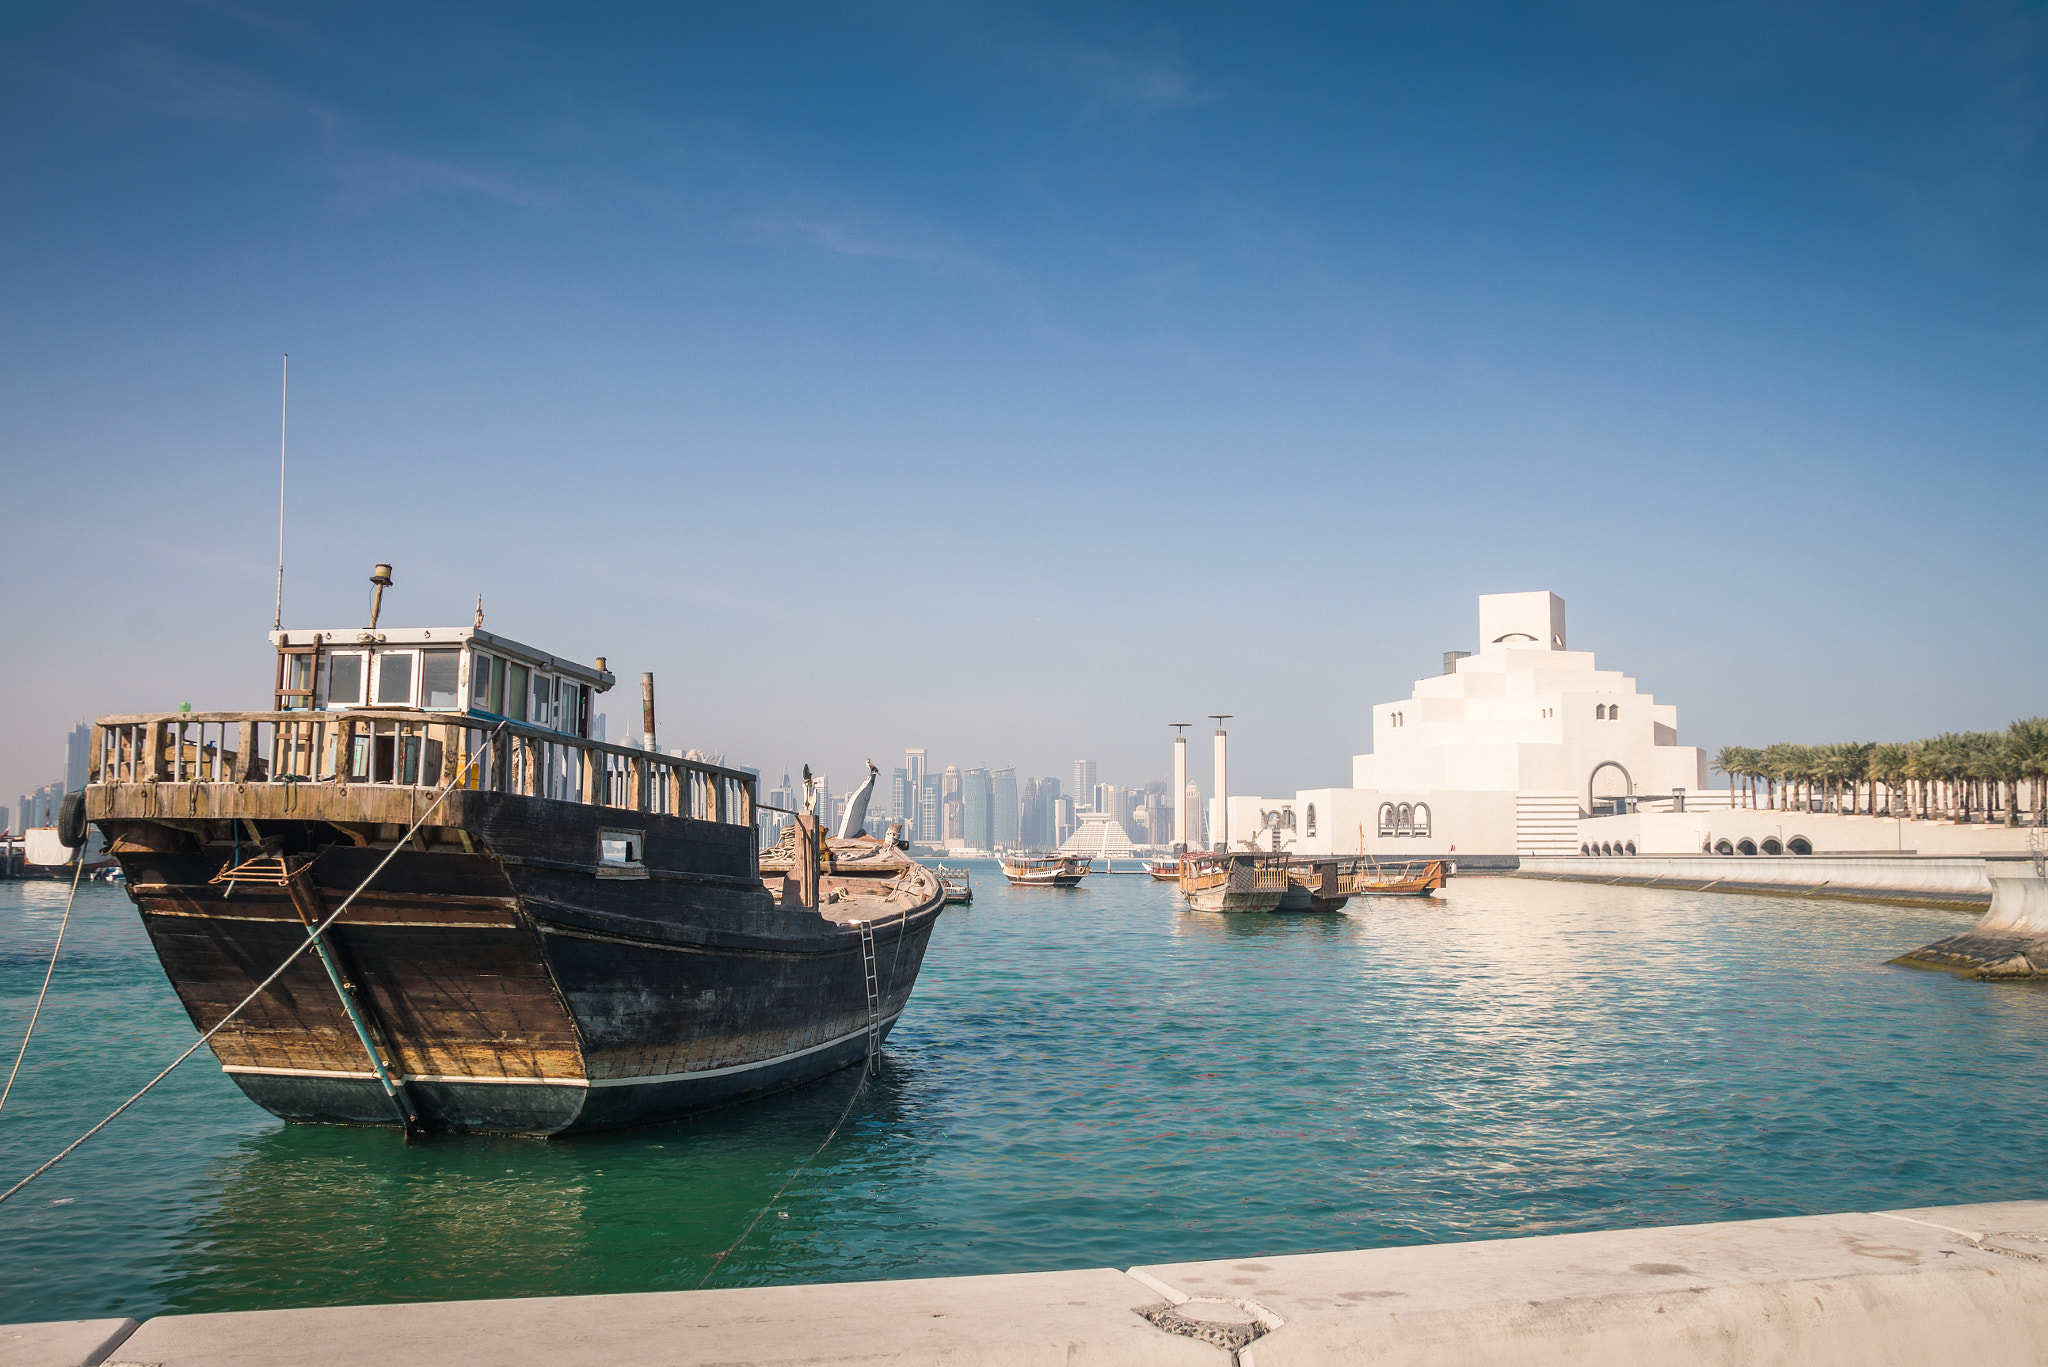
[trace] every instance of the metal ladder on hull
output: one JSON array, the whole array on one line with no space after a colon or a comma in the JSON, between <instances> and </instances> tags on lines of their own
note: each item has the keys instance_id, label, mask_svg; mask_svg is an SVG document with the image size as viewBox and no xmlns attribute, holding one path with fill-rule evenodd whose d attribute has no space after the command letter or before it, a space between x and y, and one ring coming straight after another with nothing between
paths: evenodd
<instances>
[{"instance_id":1,"label":"metal ladder on hull","mask_svg":"<svg viewBox=\"0 0 2048 1367\"><path fill-rule=\"evenodd\" d=\"M860 933L868 1017L866 1059L865 1067L871 1070L878 1064L881 1045L881 1018L875 948L872 925L867 922L860 922Z\"/></svg>"}]
</instances>

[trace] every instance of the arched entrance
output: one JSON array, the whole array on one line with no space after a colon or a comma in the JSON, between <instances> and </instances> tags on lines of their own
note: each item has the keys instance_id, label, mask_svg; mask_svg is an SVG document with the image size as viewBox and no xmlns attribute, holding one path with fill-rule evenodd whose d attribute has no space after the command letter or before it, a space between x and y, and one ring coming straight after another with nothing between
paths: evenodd
<instances>
[{"instance_id":1,"label":"arched entrance","mask_svg":"<svg viewBox=\"0 0 2048 1367\"><path fill-rule=\"evenodd\" d=\"M1623 799L1633 795L1633 781L1626 768L1616 761L1603 761L1595 767L1589 776L1587 788L1587 810L1589 815L1624 814L1627 804Z\"/></svg>"}]
</instances>

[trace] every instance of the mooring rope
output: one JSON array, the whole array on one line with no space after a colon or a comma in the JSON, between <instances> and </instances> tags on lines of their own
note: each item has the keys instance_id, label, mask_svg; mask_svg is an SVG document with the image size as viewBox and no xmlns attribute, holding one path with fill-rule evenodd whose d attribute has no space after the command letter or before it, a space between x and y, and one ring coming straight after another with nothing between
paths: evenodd
<instances>
[{"instance_id":1,"label":"mooring rope","mask_svg":"<svg viewBox=\"0 0 2048 1367\"><path fill-rule=\"evenodd\" d=\"M773 1209L796 1179L827 1149L853 1111L879 1066L879 1051L869 1053L863 1064L861 1075L841 1114L818 1147L793 1170L765 1205L752 1218L732 1243L716 1255L694 1289L702 1289L724 1260L741 1246L768 1212ZM889 979L890 987L882 993L884 999L893 989L893 982L900 959L901 944L907 933L907 909L898 916L899 933ZM939 891L943 910L943 885Z\"/></svg>"},{"instance_id":2,"label":"mooring rope","mask_svg":"<svg viewBox=\"0 0 2048 1367\"><path fill-rule=\"evenodd\" d=\"M427 821L447 795L460 786L486 745L508 722L500 721L466 762L454 780L444 787L425 811L330 916L308 931L307 938L238 1004L145 1085L77 1139L4 1192L0 1192L0 1202L5 1202L86 1142L144 1096L269 988L348 908L358 896Z\"/></svg>"},{"instance_id":3,"label":"mooring rope","mask_svg":"<svg viewBox=\"0 0 2048 1367\"><path fill-rule=\"evenodd\" d=\"M49 988L64 939L84 866L85 845L81 844L78 850L73 882L65 906L59 929L43 982L27 1025L21 1045L5 1085L0 1088L0 1110L4 1110L5 1104L21 1068Z\"/></svg>"}]
</instances>

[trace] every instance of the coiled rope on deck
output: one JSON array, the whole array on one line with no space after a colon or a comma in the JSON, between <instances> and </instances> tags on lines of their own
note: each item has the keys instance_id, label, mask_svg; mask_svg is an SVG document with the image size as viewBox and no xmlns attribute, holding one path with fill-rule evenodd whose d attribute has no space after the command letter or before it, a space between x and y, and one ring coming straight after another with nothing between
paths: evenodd
<instances>
[{"instance_id":1,"label":"coiled rope on deck","mask_svg":"<svg viewBox=\"0 0 2048 1367\"><path fill-rule=\"evenodd\" d=\"M308 931L307 938L225 1016L205 1032L157 1075L90 1129L0 1195L0 1203L4 1203L88 1141L160 1083L271 986L340 917L400 850L407 847L412 837L428 820L448 794L460 786L487 745L507 723L501 720L466 761L454 780L442 788L428 808L330 915Z\"/></svg>"},{"instance_id":2,"label":"coiled rope on deck","mask_svg":"<svg viewBox=\"0 0 2048 1367\"><path fill-rule=\"evenodd\" d=\"M4 1110L5 1104L20 1070L45 1001L63 943L84 866L85 848L83 844L78 849L74 876L46 973L29 1019L20 1048L4 1087L0 1087L0 1110Z\"/></svg>"}]
</instances>

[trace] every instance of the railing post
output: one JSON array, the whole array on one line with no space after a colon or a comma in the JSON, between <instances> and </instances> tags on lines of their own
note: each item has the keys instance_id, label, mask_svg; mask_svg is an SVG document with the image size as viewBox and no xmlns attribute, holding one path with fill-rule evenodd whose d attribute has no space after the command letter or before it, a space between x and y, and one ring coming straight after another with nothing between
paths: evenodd
<instances>
[{"instance_id":1,"label":"railing post","mask_svg":"<svg viewBox=\"0 0 2048 1367\"><path fill-rule=\"evenodd\" d=\"M337 786L344 787L349 784L352 768L355 721L347 713L338 714L330 729L334 732L336 758L335 762L334 781Z\"/></svg>"},{"instance_id":2,"label":"railing post","mask_svg":"<svg viewBox=\"0 0 2048 1367\"><path fill-rule=\"evenodd\" d=\"M581 801L591 805L602 805L596 782L601 769L599 752L588 748L579 748L579 775L581 786Z\"/></svg>"},{"instance_id":3,"label":"railing post","mask_svg":"<svg viewBox=\"0 0 2048 1367\"><path fill-rule=\"evenodd\" d=\"M145 781L155 782L162 780L165 761L165 738L169 728L169 722L156 721L147 724L144 757Z\"/></svg>"}]
</instances>

